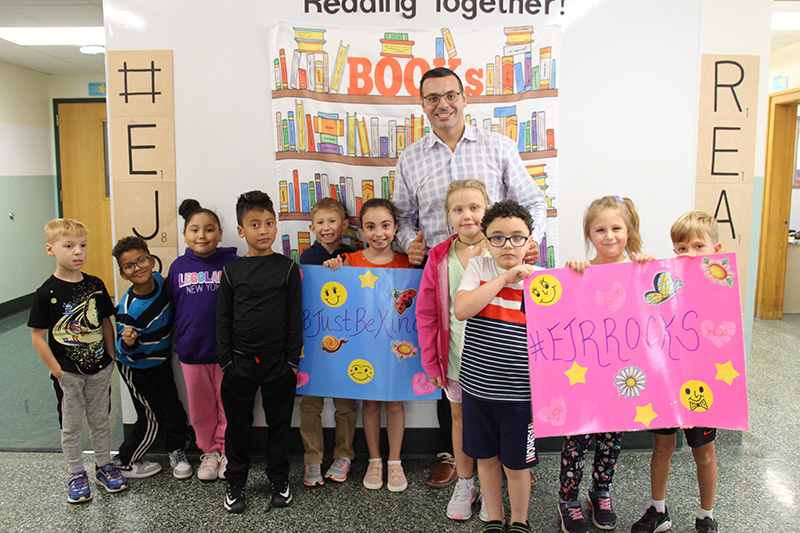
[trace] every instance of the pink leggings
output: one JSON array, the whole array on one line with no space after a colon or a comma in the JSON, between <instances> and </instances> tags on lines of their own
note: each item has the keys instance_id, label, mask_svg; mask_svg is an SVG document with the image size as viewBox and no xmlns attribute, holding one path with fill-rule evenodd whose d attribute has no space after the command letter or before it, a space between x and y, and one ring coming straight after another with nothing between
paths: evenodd
<instances>
[{"instance_id":1,"label":"pink leggings","mask_svg":"<svg viewBox=\"0 0 800 533\"><path fill-rule=\"evenodd\" d=\"M217 452L221 454L225 454L225 432L227 423L221 400L220 388L223 374L218 364L189 364L181 363L187 391L190 418L196 437L196 445L205 453Z\"/></svg>"}]
</instances>

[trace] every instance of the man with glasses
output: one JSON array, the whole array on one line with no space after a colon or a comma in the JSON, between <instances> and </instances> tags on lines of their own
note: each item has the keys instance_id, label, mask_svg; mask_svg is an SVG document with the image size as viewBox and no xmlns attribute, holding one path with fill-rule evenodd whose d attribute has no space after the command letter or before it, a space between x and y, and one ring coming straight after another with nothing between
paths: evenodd
<instances>
[{"instance_id":1,"label":"man with glasses","mask_svg":"<svg viewBox=\"0 0 800 533\"><path fill-rule=\"evenodd\" d=\"M472 178L482 180L492 201L511 199L521 204L530 212L534 227L525 256L526 264L536 264L539 256L539 243L544 234L546 217L546 204L544 196L527 171L519 155L517 144L507 137L465 123L464 115L467 99L462 82L454 72L446 68L434 68L423 75L420 81L420 103L431 126L430 132L407 148L398 159L393 200L399 211L398 243L408 254L411 264L422 265L429 249L446 240L450 235L444 205L447 187L452 181ZM452 424L449 401L442 399L437 404L442 449L447 451L439 454L441 461L429 475L428 485L438 488L448 486L456 480L456 471L452 454Z\"/></svg>"},{"instance_id":2,"label":"man with glasses","mask_svg":"<svg viewBox=\"0 0 800 533\"><path fill-rule=\"evenodd\" d=\"M406 149L398 159L393 201L400 211L400 225L397 235L398 244L408 253L411 264L421 265L429 249L447 239L450 235L443 206L449 182L462 179L480 179L485 183L490 199L494 202L511 198L529 209L534 222L534 229L525 260L528 265L538 262L540 240L544 235L546 216L546 202L540 189L530 177L519 155L517 144L506 136L484 130L465 123L464 115L467 99L462 82L454 72L446 68L435 68L425 73L420 82L420 101L432 131Z\"/></svg>"}]
</instances>

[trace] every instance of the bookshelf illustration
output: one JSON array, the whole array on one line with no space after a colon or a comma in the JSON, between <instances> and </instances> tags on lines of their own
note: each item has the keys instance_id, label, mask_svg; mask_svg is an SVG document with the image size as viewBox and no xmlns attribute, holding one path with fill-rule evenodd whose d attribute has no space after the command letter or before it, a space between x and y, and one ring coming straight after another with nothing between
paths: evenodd
<instances>
[{"instance_id":1,"label":"bookshelf illustration","mask_svg":"<svg viewBox=\"0 0 800 533\"><path fill-rule=\"evenodd\" d=\"M548 176L545 170L546 164L535 164L531 165L526 165L526 169L531 177L544 195L547 206L547 217L557 217L557 210L554 203L555 197L547 192L549 185L547 184Z\"/></svg>"},{"instance_id":2,"label":"bookshelf illustration","mask_svg":"<svg viewBox=\"0 0 800 533\"><path fill-rule=\"evenodd\" d=\"M361 179L358 186L353 177L341 176L330 178L328 174L323 172L315 172L312 177L301 178L298 169L293 169L291 180L279 180L279 220L311 220L310 212L317 200L324 198L334 198L343 204L351 224L358 227L361 208L364 202L372 198L381 198L392 199L394 190L395 174L394 170L387 171L381 176L371 179Z\"/></svg>"}]
</instances>

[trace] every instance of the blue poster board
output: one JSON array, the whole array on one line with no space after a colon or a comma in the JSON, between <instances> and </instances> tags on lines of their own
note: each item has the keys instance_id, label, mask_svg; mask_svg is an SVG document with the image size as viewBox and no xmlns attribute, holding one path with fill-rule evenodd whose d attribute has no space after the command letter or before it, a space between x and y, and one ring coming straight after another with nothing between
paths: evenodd
<instances>
[{"instance_id":1,"label":"blue poster board","mask_svg":"<svg viewBox=\"0 0 800 533\"><path fill-rule=\"evenodd\" d=\"M319 396L388 401L438 399L441 392L429 383L421 365L415 311L416 298L422 274L422 270L343 267L335 271L322 266L302 265L304 347L298 372L298 393Z\"/></svg>"}]
</instances>

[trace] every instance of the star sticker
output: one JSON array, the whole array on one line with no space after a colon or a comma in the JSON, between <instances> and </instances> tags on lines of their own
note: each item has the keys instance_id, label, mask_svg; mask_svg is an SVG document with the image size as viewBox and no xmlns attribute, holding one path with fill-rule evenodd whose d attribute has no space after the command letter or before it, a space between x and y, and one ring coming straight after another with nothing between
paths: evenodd
<instances>
[{"instance_id":1,"label":"star sticker","mask_svg":"<svg viewBox=\"0 0 800 533\"><path fill-rule=\"evenodd\" d=\"M365 274L359 276L362 282L361 287L364 288L364 287L375 288L375 283L379 278L371 273L373 272L368 270Z\"/></svg>"},{"instance_id":2,"label":"star sticker","mask_svg":"<svg viewBox=\"0 0 800 533\"><path fill-rule=\"evenodd\" d=\"M586 383L585 379L585 375L589 367L582 367L575 362L569 370L564 372L570 379L570 386L571 386L577 383Z\"/></svg>"},{"instance_id":3,"label":"star sticker","mask_svg":"<svg viewBox=\"0 0 800 533\"><path fill-rule=\"evenodd\" d=\"M649 427L653 419L659 416L658 414L654 412L652 406L652 402L644 406L636 406L637 415L634 420L635 422L639 422L643 423L646 427Z\"/></svg>"},{"instance_id":4,"label":"star sticker","mask_svg":"<svg viewBox=\"0 0 800 533\"><path fill-rule=\"evenodd\" d=\"M305 358L304 351L304 347L301 347L301 353L300 358Z\"/></svg>"},{"instance_id":5,"label":"star sticker","mask_svg":"<svg viewBox=\"0 0 800 533\"><path fill-rule=\"evenodd\" d=\"M716 379L721 380L725 382L730 386L732 386L733 380L741 374L733 369L731 360L724 364L716 364L717 372Z\"/></svg>"},{"instance_id":6,"label":"star sticker","mask_svg":"<svg viewBox=\"0 0 800 533\"><path fill-rule=\"evenodd\" d=\"M105 84L100 84L98 87L98 91L100 94L104 94L106 93L106 89Z\"/></svg>"}]
</instances>

